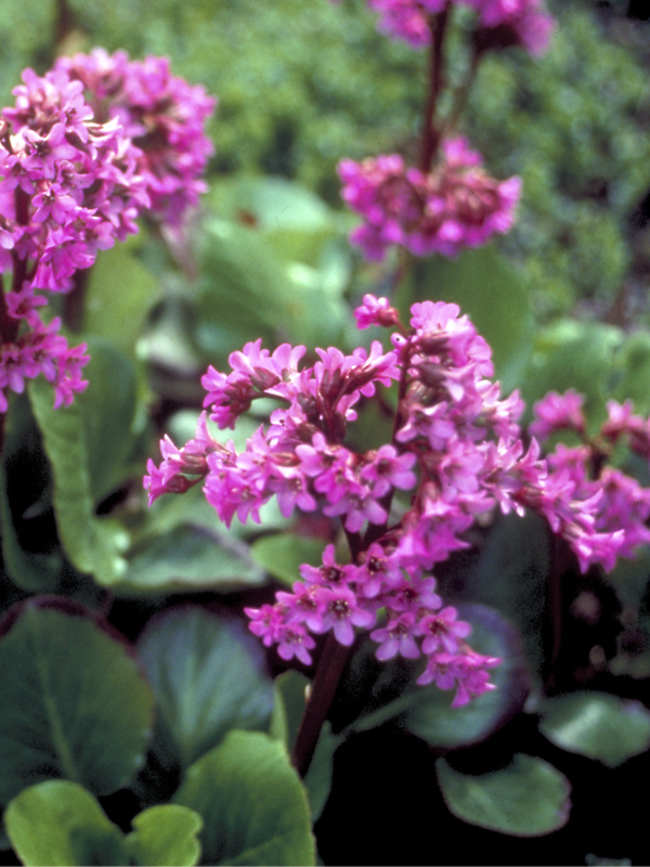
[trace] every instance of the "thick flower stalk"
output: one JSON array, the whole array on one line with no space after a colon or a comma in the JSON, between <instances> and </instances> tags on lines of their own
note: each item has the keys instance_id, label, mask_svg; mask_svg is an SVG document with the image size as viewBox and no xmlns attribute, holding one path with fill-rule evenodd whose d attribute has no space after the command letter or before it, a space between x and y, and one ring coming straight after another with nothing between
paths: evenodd
<instances>
[{"instance_id":1,"label":"thick flower stalk","mask_svg":"<svg viewBox=\"0 0 650 867\"><path fill-rule=\"evenodd\" d=\"M407 166L398 154L365 159L360 163L342 159L338 171L343 184L342 197L350 208L363 216L365 222L351 231L350 241L361 248L366 258L371 261L382 261L389 247L398 245L421 257L436 253L454 257L461 249L483 245L496 233L506 233L513 224L515 211L521 192L521 180L516 176L500 182L493 179L483 170L480 154L470 149L464 137L444 141L440 163L429 173Z\"/></svg>"},{"instance_id":2,"label":"thick flower stalk","mask_svg":"<svg viewBox=\"0 0 650 867\"><path fill-rule=\"evenodd\" d=\"M123 50L110 55L103 48L96 48L91 53L59 58L55 67L83 83L85 97L96 118L104 122L117 119L136 149L137 172L143 178L150 203L147 214L168 226L179 228L188 210L198 205L199 195L207 189L202 177L208 160L215 148L205 133L205 124L218 102L199 85L191 85L182 78L172 76L168 58L150 56L141 61L132 61Z\"/></svg>"},{"instance_id":3,"label":"thick flower stalk","mask_svg":"<svg viewBox=\"0 0 650 867\"><path fill-rule=\"evenodd\" d=\"M179 449L167 436L161 441L162 462L159 468L150 460L144 482L151 503L164 492L182 492L198 482L222 522L260 520L260 508L274 496L286 518L298 510L341 520L350 550L349 562L343 562L332 544L325 547L321 567L303 565L292 592L278 592L275 604L247 610L251 630L283 657L309 663L316 636L330 631L341 645L351 646L358 628L369 631L382 661L398 655L424 661L418 682L457 690L453 703L457 706L491 688L488 671L499 661L476 653L466 641L471 628L438 596L433 570L455 550L467 547L466 530L493 510L524 512L529 507L542 514L576 554L583 569L596 562L611 566L619 553L628 551L625 532L598 527L598 497L576 477L543 461L535 440L525 449L517 421L524 406L516 393L503 400L493 374L490 349L456 305L429 301L412 305L410 328L404 328L387 300L368 295L356 313L358 325L398 326L387 353L377 341L346 356L335 348L317 349L318 362L301 367L306 347L279 346L272 354L257 341L230 355L230 373L209 368L202 380L210 419L221 429L232 428L257 399L273 398L280 404L240 451L210 433L206 411L200 417L195 438ZM363 454L346 446L346 435L362 396L371 400L377 388L398 384L393 440Z\"/></svg>"}]
</instances>

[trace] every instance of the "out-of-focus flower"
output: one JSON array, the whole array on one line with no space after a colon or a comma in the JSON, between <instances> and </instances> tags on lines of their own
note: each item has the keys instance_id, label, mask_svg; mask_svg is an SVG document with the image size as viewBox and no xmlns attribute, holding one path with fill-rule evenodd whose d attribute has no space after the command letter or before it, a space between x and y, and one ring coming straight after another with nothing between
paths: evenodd
<instances>
[{"instance_id":1,"label":"out-of-focus flower","mask_svg":"<svg viewBox=\"0 0 650 867\"><path fill-rule=\"evenodd\" d=\"M403 246L417 256L427 256L436 253L453 257L463 248L481 246L494 234L507 232L514 221L514 214L521 192L521 180L516 176L504 181L496 181L483 170L480 154L471 150L463 136L443 142L441 162L431 173L425 174L418 169L406 167L401 156L391 155L368 158L359 163L347 159L340 162L338 171L343 184L342 197L351 209L363 216L364 222L351 232L350 240L362 249L366 259L381 262L390 246Z\"/></svg>"}]
</instances>

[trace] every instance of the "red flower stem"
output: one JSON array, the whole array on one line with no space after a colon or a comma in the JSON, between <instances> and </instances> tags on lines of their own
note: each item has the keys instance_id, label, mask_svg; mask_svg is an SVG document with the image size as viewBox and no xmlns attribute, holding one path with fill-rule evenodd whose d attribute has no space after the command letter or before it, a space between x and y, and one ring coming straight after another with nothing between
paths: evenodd
<instances>
[{"instance_id":1,"label":"red flower stem","mask_svg":"<svg viewBox=\"0 0 650 867\"><path fill-rule=\"evenodd\" d=\"M419 168L425 174L429 172L439 144L440 132L435 125L435 117L440 95L444 86L444 57L443 48L449 13L449 6L429 19L431 38L429 49L429 74L427 99L424 114Z\"/></svg>"},{"instance_id":2,"label":"red flower stem","mask_svg":"<svg viewBox=\"0 0 650 867\"><path fill-rule=\"evenodd\" d=\"M320 733L330 708L351 649L340 644L331 632L326 641L313 681L311 694L308 698L305 710L298 732L291 761L301 777L305 777L314 754Z\"/></svg>"}]
</instances>

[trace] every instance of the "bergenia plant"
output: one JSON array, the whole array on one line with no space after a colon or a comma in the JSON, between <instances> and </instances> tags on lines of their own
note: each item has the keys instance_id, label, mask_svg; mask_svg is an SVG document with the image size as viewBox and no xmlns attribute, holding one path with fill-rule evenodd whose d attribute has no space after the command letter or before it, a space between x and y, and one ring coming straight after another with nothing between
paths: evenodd
<instances>
[{"instance_id":1,"label":"bergenia plant","mask_svg":"<svg viewBox=\"0 0 650 867\"><path fill-rule=\"evenodd\" d=\"M198 209L213 146L204 131L217 99L172 73L169 59L95 50L59 58L43 76L29 68L0 117L0 294L0 523L3 583L0 589L0 846L24 864L171 864L460 863L472 846L457 829L471 827L484 851L501 838L551 836L569 822L571 785L589 758L606 773L650 748L650 711L639 702L596 688L616 651L589 636L585 660L571 660L574 620L593 625L607 608L592 588L609 591L620 634L647 642L650 426L637 375L650 369L650 336L629 347L616 329L595 330L580 344L575 322L536 334L527 288L496 250L527 197L518 150L505 170L492 172L497 154L463 121L480 64L508 50L523 64L546 53L557 25L538 0L360 0L369 22L365 38L387 47L374 29L402 43L395 56L424 51L420 121L368 156L348 137L337 155L343 214L286 179L219 178L219 213ZM625 689L635 696L650 654L633 656ZM322 1L321 9L336 22L354 10ZM622 784L593 772L598 797ZM586 863L609 863L580 843ZM588 372L571 383L585 353Z\"/></svg>"}]
</instances>

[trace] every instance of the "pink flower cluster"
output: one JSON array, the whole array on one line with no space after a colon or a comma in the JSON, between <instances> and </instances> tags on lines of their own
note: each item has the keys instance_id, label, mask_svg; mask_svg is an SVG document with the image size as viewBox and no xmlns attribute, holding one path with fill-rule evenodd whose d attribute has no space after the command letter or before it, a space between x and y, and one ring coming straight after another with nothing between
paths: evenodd
<instances>
[{"instance_id":1,"label":"pink flower cluster","mask_svg":"<svg viewBox=\"0 0 650 867\"><path fill-rule=\"evenodd\" d=\"M637 480L606 463L614 447L619 441L626 442L630 450L650 461L650 422L634 414L632 401L621 404L613 400L607 403L608 417L595 437L588 437L586 422L582 409L584 397L572 389L561 395L552 391L534 406L535 419L529 427L530 432L543 441L557 432L572 431L580 436L582 444L574 448L559 443L547 459L554 472L574 486L577 496L594 502L595 529L600 533L611 533L617 536L619 543L617 552L619 556L632 557L640 546L650 543L650 530L647 525L650 514L650 489L643 489Z\"/></svg>"},{"instance_id":2,"label":"pink flower cluster","mask_svg":"<svg viewBox=\"0 0 650 867\"><path fill-rule=\"evenodd\" d=\"M93 110L95 118L105 123L116 118L135 147L137 172L143 179L150 202L148 213L170 226L178 226L188 209L197 206L199 195L207 189L201 176L214 149L204 130L205 122L215 109L216 100L207 94L202 86L190 84L181 78L172 76L168 58L150 56L141 61L131 61L125 52L119 51L110 56L103 48L96 48L89 55L79 54L58 59L54 68L62 70L72 79L78 79L84 84L86 100Z\"/></svg>"},{"instance_id":3,"label":"pink flower cluster","mask_svg":"<svg viewBox=\"0 0 650 867\"><path fill-rule=\"evenodd\" d=\"M211 102L197 93L187 109L198 113L190 117L171 101L169 81L165 78L166 62L150 60L136 66L134 77L141 92L157 93L170 115L165 135L152 125L152 157L148 157L130 138L150 121L143 115L141 128L132 119L127 128L122 123L130 97L139 106L144 102L135 85L119 93L120 110L98 118L84 98L84 83L72 74L64 60L42 78L28 68L23 74L23 84L14 89L15 107L2 109L0 124L0 273L12 273L12 287L0 300L0 411L7 411L5 388L23 392L25 380L43 374L55 387L55 407L69 403L88 383L81 378L81 370L88 361L84 345L71 349L59 332L60 320L54 317L46 326L37 309L48 303L38 290L57 293L70 292L76 271L92 266L98 252L138 231L135 220L154 203L164 218L175 219L181 201L192 204L201 186L193 175L205 165L195 154L185 154L188 135L199 149L197 131ZM92 54L94 64L111 60L103 52ZM126 80L128 71L125 58L119 58ZM112 94L104 93L107 106ZM177 85L177 97L185 92ZM188 94L195 92L185 84Z\"/></svg>"},{"instance_id":4,"label":"pink flower cluster","mask_svg":"<svg viewBox=\"0 0 650 867\"><path fill-rule=\"evenodd\" d=\"M342 197L350 208L364 217L364 222L350 233L351 242L361 247L366 258L372 261L382 261L389 246L401 245L419 257L437 253L454 257L462 248L482 245L495 233L507 233L514 220L514 212L521 193L521 180L516 176L500 182L487 175L481 166L482 160L478 153L470 149L464 136L443 142L441 163L429 174L406 166L401 156L391 155L368 158L359 163L342 159L338 169L343 186Z\"/></svg>"},{"instance_id":5,"label":"pink flower cluster","mask_svg":"<svg viewBox=\"0 0 650 867\"><path fill-rule=\"evenodd\" d=\"M516 393L502 400L498 383L492 383L491 349L456 305L428 301L412 305L409 330L401 326L387 300L368 295L356 315L359 325L399 326L387 353L376 340L368 351L359 347L348 356L333 348L317 350L318 359L312 366L300 366L306 347L279 346L272 354L257 341L230 355L230 373L209 368L202 381L208 393L204 404L219 429L229 428L260 398L274 398L281 405L271 413L268 426L260 426L240 453L231 440L223 443L210 434L205 411L200 417L195 438L180 449L166 436L161 443L162 462L159 468L150 460L144 482L151 503L164 492L181 492L202 481L205 495L223 522L260 520L260 507L274 496L287 518L297 509L341 519L353 562L339 562L334 545L326 546L321 567L303 566L292 593L278 592L275 604L248 611L252 631L284 658L310 662L315 635L331 631L342 645L352 645L356 627L371 631L379 659L424 657L425 666L418 681L456 689L455 706L491 688L488 671L499 661L478 654L465 642L470 630L439 597L431 570L453 551L467 546L464 535L479 517L498 507L504 512L532 508L541 513L574 550L584 570L594 561L610 566L618 555L637 543L618 531L598 527L598 498L577 477L542 460L535 440L526 451L517 422L524 406ZM361 454L345 445L347 426L355 420L358 401L397 381L398 396L393 441Z\"/></svg>"},{"instance_id":6,"label":"pink flower cluster","mask_svg":"<svg viewBox=\"0 0 650 867\"><path fill-rule=\"evenodd\" d=\"M404 40L417 49L430 43L431 37L429 17L446 9L455 3L472 7L478 15L477 44L486 47L505 47L520 45L533 55L541 55L546 51L555 26L554 21L543 9L542 0L367 0L369 7L380 13L379 28L392 37Z\"/></svg>"}]
</instances>

